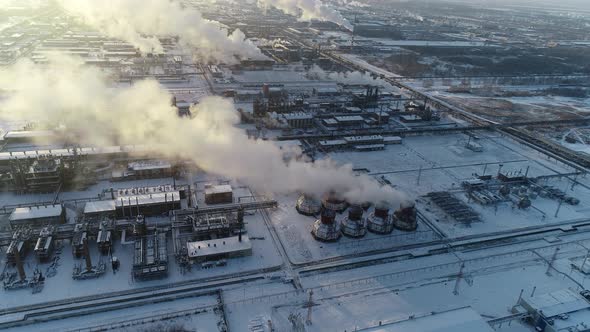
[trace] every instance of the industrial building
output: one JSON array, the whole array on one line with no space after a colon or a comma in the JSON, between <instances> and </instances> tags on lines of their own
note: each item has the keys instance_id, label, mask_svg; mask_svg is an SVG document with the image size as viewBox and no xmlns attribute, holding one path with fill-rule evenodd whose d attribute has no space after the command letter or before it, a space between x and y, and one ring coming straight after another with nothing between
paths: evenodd
<instances>
[{"instance_id":1,"label":"industrial building","mask_svg":"<svg viewBox=\"0 0 590 332\"><path fill-rule=\"evenodd\" d=\"M154 234L147 235L135 240L134 247L133 268L132 275L134 279L142 280L166 277L168 273L168 261L167 240L165 232L157 232Z\"/></svg>"},{"instance_id":2,"label":"industrial building","mask_svg":"<svg viewBox=\"0 0 590 332\"><path fill-rule=\"evenodd\" d=\"M100 200L98 201L90 201L85 204L83 213L86 221L100 221L106 219L114 219L116 214L116 200Z\"/></svg>"},{"instance_id":3,"label":"industrial building","mask_svg":"<svg viewBox=\"0 0 590 332\"><path fill-rule=\"evenodd\" d=\"M196 262L213 261L231 258L247 256L252 255L252 244L251 244L248 236L240 234L241 235L216 239L191 242L187 242L188 258Z\"/></svg>"},{"instance_id":4,"label":"industrial building","mask_svg":"<svg viewBox=\"0 0 590 332\"><path fill-rule=\"evenodd\" d=\"M288 125L292 128L311 128L314 124L314 119L313 115L306 113L300 112L302 113L288 113L282 114L283 118Z\"/></svg>"},{"instance_id":5,"label":"industrial building","mask_svg":"<svg viewBox=\"0 0 590 332\"><path fill-rule=\"evenodd\" d=\"M129 163L127 168L127 172L125 172L125 177L136 178L134 179L157 178L168 177L172 176L173 172L173 168L170 162L162 160L152 160L148 161L140 161Z\"/></svg>"},{"instance_id":6,"label":"industrial building","mask_svg":"<svg viewBox=\"0 0 590 332\"><path fill-rule=\"evenodd\" d=\"M587 313L590 309L590 294L586 291L579 292L569 289L564 289L557 291L531 297L525 296L520 297L517 304L513 309L513 313L528 313L531 317L531 323L537 331L551 332L570 331L581 332L586 331L590 331L590 320Z\"/></svg>"},{"instance_id":7,"label":"industrial building","mask_svg":"<svg viewBox=\"0 0 590 332\"><path fill-rule=\"evenodd\" d=\"M48 225L56 225L65 223L65 208L60 204L55 204L51 205L47 205L24 207L16 208L10 215L9 220L12 227L25 226L41 227Z\"/></svg>"},{"instance_id":8,"label":"industrial building","mask_svg":"<svg viewBox=\"0 0 590 332\"><path fill-rule=\"evenodd\" d=\"M231 185L220 185L212 186L210 185L205 187L205 204L226 204L233 203L233 190Z\"/></svg>"}]
</instances>

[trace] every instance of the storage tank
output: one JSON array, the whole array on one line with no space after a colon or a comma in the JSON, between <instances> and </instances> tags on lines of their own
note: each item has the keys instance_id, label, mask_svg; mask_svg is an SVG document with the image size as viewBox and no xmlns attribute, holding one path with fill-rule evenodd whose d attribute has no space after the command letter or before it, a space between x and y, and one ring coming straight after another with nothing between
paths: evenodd
<instances>
[{"instance_id":1,"label":"storage tank","mask_svg":"<svg viewBox=\"0 0 590 332\"><path fill-rule=\"evenodd\" d=\"M313 197L308 195L303 194L298 197L296 205L296 210L301 214L309 216L314 216L320 213L322 207L321 202Z\"/></svg>"},{"instance_id":2,"label":"storage tank","mask_svg":"<svg viewBox=\"0 0 590 332\"><path fill-rule=\"evenodd\" d=\"M361 206L357 205L352 205L348 211L348 215L343 218L341 222L341 232L345 235L351 237L361 237L365 235L367 230L366 227L365 222L363 219L363 210Z\"/></svg>"},{"instance_id":3,"label":"storage tank","mask_svg":"<svg viewBox=\"0 0 590 332\"><path fill-rule=\"evenodd\" d=\"M329 242L333 241L337 241L341 235L340 228L340 224L336 220L336 212L332 210L324 208L321 213L320 218L314 222L311 233L316 240Z\"/></svg>"},{"instance_id":4,"label":"storage tank","mask_svg":"<svg viewBox=\"0 0 590 332\"><path fill-rule=\"evenodd\" d=\"M417 211L414 203L403 203L398 210L394 211L394 227L400 230L407 231L412 231L416 230L418 225L417 222Z\"/></svg>"},{"instance_id":5,"label":"storage tank","mask_svg":"<svg viewBox=\"0 0 590 332\"><path fill-rule=\"evenodd\" d=\"M374 210L370 214L367 220L367 226L368 230L374 233L383 234L388 234L392 232L393 228L393 219L389 212L389 207L387 204L381 203L376 205Z\"/></svg>"},{"instance_id":6,"label":"storage tank","mask_svg":"<svg viewBox=\"0 0 590 332\"><path fill-rule=\"evenodd\" d=\"M338 198L338 196L333 192L329 192L331 193L326 194L323 199L322 201L322 205L325 209L329 209L335 211L339 213L343 212L348 206L347 202L342 199Z\"/></svg>"}]
</instances>

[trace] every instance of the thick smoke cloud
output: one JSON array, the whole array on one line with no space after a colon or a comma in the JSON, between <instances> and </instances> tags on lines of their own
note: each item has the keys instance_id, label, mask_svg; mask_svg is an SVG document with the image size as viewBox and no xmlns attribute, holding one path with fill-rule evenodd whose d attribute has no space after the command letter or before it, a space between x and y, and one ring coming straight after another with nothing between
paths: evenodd
<instances>
[{"instance_id":1,"label":"thick smoke cloud","mask_svg":"<svg viewBox=\"0 0 590 332\"><path fill-rule=\"evenodd\" d=\"M258 6L263 8L272 7L276 8L288 14L296 16L305 21L313 19L332 22L340 25L352 31L353 27L338 11L325 4L320 0L258 0Z\"/></svg>"},{"instance_id":2,"label":"thick smoke cloud","mask_svg":"<svg viewBox=\"0 0 590 332\"><path fill-rule=\"evenodd\" d=\"M331 189L351 202L374 201L386 201L394 205L404 200L404 196L388 186L384 187L367 175L354 175L351 165L337 165L329 160L320 160L313 163L294 160L285 163L283 156L284 151L269 141L249 139L242 129L236 127L239 117L231 101L217 97L205 97L193 111L193 119L179 118L174 107L170 106L170 95L153 80L141 81L131 86L113 88L106 75L97 68L85 66L77 60L60 58L52 60L47 67L36 66L28 61L22 62L0 73L0 88L10 93L0 101L0 120L7 121L34 119L67 129L82 144L141 144L152 147L155 154L164 157L190 159L206 172L238 180L258 190L276 193L303 192L318 196Z\"/></svg>"},{"instance_id":3,"label":"thick smoke cloud","mask_svg":"<svg viewBox=\"0 0 590 332\"><path fill-rule=\"evenodd\" d=\"M156 36L178 36L181 45L189 47L198 58L205 61L224 61L230 63L236 61L234 54L244 58L253 58L258 59L264 57L257 47L245 38L244 34L238 29L229 34L218 22L207 20L195 9L182 7L179 3L168 0L59 0L60 4L71 14L81 18L84 23L111 37L121 39L132 44L144 53L162 53L164 49Z\"/></svg>"}]
</instances>

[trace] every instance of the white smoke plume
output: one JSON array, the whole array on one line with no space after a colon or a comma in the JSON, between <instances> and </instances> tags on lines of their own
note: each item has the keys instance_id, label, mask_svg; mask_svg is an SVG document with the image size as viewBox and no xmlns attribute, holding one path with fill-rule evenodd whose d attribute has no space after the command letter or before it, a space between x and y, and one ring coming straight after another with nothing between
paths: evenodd
<instances>
[{"instance_id":1,"label":"white smoke plume","mask_svg":"<svg viewBox=\"0 0 590 332\"><path fill-rule=\"evenodd\" d=\"M82 19L84 23L113 38L118 38L130 43L145 53L161 53L165 50L156 36L178 36L181 45L189 47L198 58L204 61L223 61L229 63L235 62L235 55L245 58L261 59L265 57L256 46L245 38L244 34L238 29L234 30L231 34L217 22L204 19L200 12L193 8L186 8L177 2L168 0L58 0L67 12Z\"/></svg>"},{"instance_id":2,"label":"white smoke plume","mask_svg":"<svg viewBox=\"0 0 590 332\"><path fill-rule=\"evenodd\" d=\"M301 20L306 21L313 19L332 22L340 25L351 31L352 31L353 27L348 20L347 20L336 10L325 4L320 0L258 0L257 5L263 8L274 7L288 14L296 16Z\"/></svg>"},{"instance_id":3,"label":"white smoke plume","mask_svg":"<svg viewBox=\"0 0 590 332\"><path fill-rule=\"evenodd\" d=\"M320 80L329 80L334 81L338 83L345 84L354 84L377 85L384 87L388 89L393 89L392 85L386 81L378 77L374 77L367 72L363 73L358 71L344 72L327 72L322 69L317 65L313 65L307 72L307 77L311 79Z\"/></svg>"},{"instance_id":4,"label":"white smoke plume","mask_svg":"<svg viewBox=\"0 0 590 332\"><path fill-rule=\"evenodd\" d=\"M261 191L277 193L303 192L317 196L331 189L352 203L386 201L393 205L403 201L405 196L388 186L383 186L367 175L354 175L351 165L338 165L328 159L311 162L292 160L285 163L282 150L270 141L248 139L245 132L235 126L240 119L231 101L217 97L205 97L193 110L194 117L190 119L178 117L175 108L170 105L171 96L153 80L140 81L130 86L114 88L105 73L94 67L84 66L80 60L64 57L50 59L50 64L41 68L28 61L23 61L0 72L0 89L7 91L5 98L0 100L0 121L33 120L67 128L80 144L99 145L140 144L155 149L154 153L160 157L190 159L206 172L237 180Z\"/></svg>"}]
</instances>

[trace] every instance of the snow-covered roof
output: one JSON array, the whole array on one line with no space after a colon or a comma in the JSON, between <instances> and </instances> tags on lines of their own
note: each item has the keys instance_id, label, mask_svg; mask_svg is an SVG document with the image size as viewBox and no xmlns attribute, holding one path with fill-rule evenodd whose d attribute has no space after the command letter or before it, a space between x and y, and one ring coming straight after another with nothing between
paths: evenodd
<instances>
[{"instance_id":1,"label":"snow-covered roof","mask_svg":"<svg viewBox=\"0 0 590 332\"><path fill-rule=\"evenodd\" d=\"M297 113L289 113L283 114L283 117L288 120L296 120L309 119L313 119L313 115L309 114L310 113L299 112Z\"/></svg>"},{"instance_id":2,"label":"snow-covered roof","mask_svg":"<svg viewBox=\"0 0 590 332\"><path fill-rule=\"evenodd\" d=\"M31 138L56 136L54 135L56 134L52 131L48 131L45 130L41 131L10 131L6 133L4 138L7 139Z\"/></svg>"},{"instance_id":3,"label":"snow-covered roof","mask_svg":"<svg viewBox=\"0 0 590 332\"><path fill-rule=\"evenodd\" d=\"M5 160L9 160L31 158L36 158L41 155L50 155L58 157L65 157L72 156L76 153L79 155L93 155L112 154L123 153L146 152L150 149L146 146L139 145L135 146L115 146L95 148L89 147L85 148L71 149L34 150L26 151L4 152L0 152L0 161Z\"/></svg>"},{"instance_id":4,"label":"snow-covered roof","mask_svg":"<svg viewBox=\"0 0 590 332\"><path fill-rule=\"evenodd\" d=\"M360 142L375 141L381 141L383 140L383 136L379 135L368 135L366 136L350 136L344 137L344 140L350 143Z\"/></svg>"},{"instance_id":5,"label":"snow-covered roof","mask_svg":"<svg viewBox=\"0 0 590 332\"><path fill-rule=\"evenodd\" d=\"M135 171L149 170L164 169L168 169L172 167L170 163L168 161L160 160L152 160L150 161L142 161L129 163L128 166L131 169Z\"/></svg>"},{"instance_id":6,"label":"snow-covered roof","mask_svg":"<svg viewBox=\"0 0 590 332\"><path fill-rule=\"evenodd\" d=\"M542 311L544 316L548 318L563 314L567 314L584 309L590 308L590 305L586 299L579 294L569 289L565 289L554 292L540 295L530 298L524 298L523 300L535 310L538 311Z\"/></svg>"},{"instance_id":7,"label":"snow-covered roof","mask_svg":"<svg viewBox=\"0 0 590 332\"><path fill-rule=\"evenodd\" d=\"M358 115L355 115L351 116L336 116L333 118L339 122L351 122L364 121L364 118Z\"/></svg>"},{"instance_id":8,"label":"snow-covered roof","mask_svg":"<svg viewBox=\"0 0 590 332\"><path fill-rule=\"evenodd\" d=\"M107 200L105 201L91 201L86 203L84 209L84 214L106 212L115 210L116 204L115 200Z\"/></svg>"},{"instance_id":9,"label":"snow-covered roof","mask_svg":"<svg viewBox=\"0 0 590 332\"><path fill-rule=\"evenodd\" d=\"M398 142L402 140L402 138L398 136L387 136L383 138L384 142Z\"/></svg>"},{"instance_id":10,"label":"snow-covered roof","mask_svg":"<svg viewBox=\"0 0 590 332\"><path fill-rule=\"evenodd\" d=\"M416 332L490 332L494 331L491 327L476 311L469 307L462 308L436 313L429 314L425 316L417 317L387 325L383 325L372 329L368 329L365 331L394 332L405 332L409 331Z\"/></svg>"},{"instance_id":11,"label":"snow-covered roof","mask_svg":"<svg viewBox=\"0 0 590 332\"><path fill-rule=\"evenodd\" d=\"M318 143L322 146L332 146L345 145L348 143L344 140L323 140Z\"/></svg>"},{"instance_id":12,"label":"snow-covered roof","mask_svg":"<svg viewBox=\"0 0 590 332\"><path fill-rule=\"evenodd\" d=\"M14 221L45 218L58 217L62 214L62 207L59 203L54 205L42 206L27 207L17 208L11 213L9 220Z\"/></svg>"},{"instance_id":13,"label":"snow-covered roof","mask_svg":"<svg viewBox=\"0 0 590 332\"><path fill-rule=\"evenodd\" d=\"M232 188L231 185L215 185L217 186L213 186L206 188L205 189L205 195L216 194L226 193L230 193L232 192Z\"/></svg>"},{"instance_id":14,"label":"snow-covered roof","mask_svg":"<svg viewBox=\"0 0 590 332\"><path fill-rule=\"evenodd\" d=\"M240 243L239 236L230 237L211 240L192 242L187 243L188 254L190 258L205 257L213 255L227 254L239 252L252 249L252 245L247 235L242 235Z\"/></svg>"},{"instance_id":15,"label":"snow-covered roof","mask_svg":"<svg viewBox=\"0 0 590 332\"><path fill-rule=\"evenodd\" d=\"M168 202L176 202L180 201L180 195L178 191L172 191L173 192L147 194L131 196L119 197L116 201L116 205L117 207L133 205L147 205L163 203Z\"/></svg>"}]
</instances>

